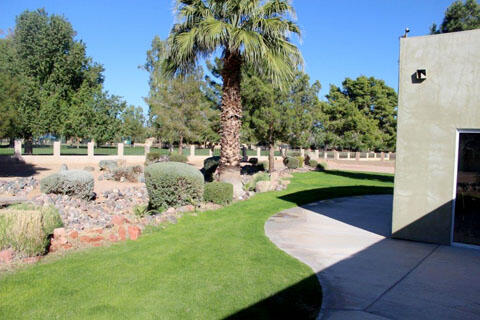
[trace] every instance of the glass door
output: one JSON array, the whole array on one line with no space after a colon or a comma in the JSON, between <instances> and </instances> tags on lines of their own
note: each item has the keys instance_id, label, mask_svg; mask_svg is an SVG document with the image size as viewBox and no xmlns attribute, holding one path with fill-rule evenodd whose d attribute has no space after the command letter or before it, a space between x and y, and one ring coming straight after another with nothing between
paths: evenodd
<instances>
[{"instance_id":1,"label":"glass door","mask_svg":"<svg viewBox=\"0 0 480 320\"><path fill-rule=\"evenodd\" d=\"M480 131L478 132L459 132L459 139L457 178L455 209L453 242L476 245L480 245Z\"/></svg>"}]
</instances>

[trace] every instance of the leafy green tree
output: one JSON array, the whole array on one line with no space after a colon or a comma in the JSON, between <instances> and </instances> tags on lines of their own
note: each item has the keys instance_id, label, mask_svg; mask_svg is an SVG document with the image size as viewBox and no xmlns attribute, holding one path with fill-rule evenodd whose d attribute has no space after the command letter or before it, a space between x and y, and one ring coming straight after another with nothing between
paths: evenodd
<instances>
[{"instance_id":1,"label":"leafy green tree","mask_svg":"<svg viewBox=\"0 0 480 320\"><path fill-rule=\"evenodd\" d=\"M342 88L332 85L327 96L327 102L321 103L322 114L315 129L317 140L323 140L324 145L336 148L346 148L352 150L394 150L396 137L396 117L397 95L394 90L386 85L383 80L361 76L354 80L347 78L342 84Z\"/></svg>"},{"instance_id":2,"label":"leafy green tree","mask_svg":"<svg viewBox=\"0 0 480 320\"><path fill-rule=\"evenodd\" d=\"M247 65L260 75L264 75L276 83L280 83L282 79L292 78L296 67L302 62L300 51L290 41L289 35L301 33L298 27L292 20L295 11L287 0L270 0L266 1L254 0L177 0L177 23L173 26L168 39L170 50L165 64L167 73L188 73L197 64L199 59L220 50L223 67L221 71L222 80L221 125L221 152L220 169L230 166L237 167L240 161L240 136L242 113L241 92L240 94L242 65Z\"/></svg>"},{"instance_id":3,"label":"leafy green tree","mask_svg":"<svg viewBox=\"0 0 480 320\"><path fill-rule=\"evenodd\" d=\"M310 86L308 75L298 71L293 81L283 84L281 91L273 85L271 81L261 78L250 71L243 74L242 81L242 102L245 110L244 115L243 131L251 134L256 141L269 146L269 170L274 172L274 154L275 146L278 141L284 141L297 146L306 146L309 140L315 114L319 105L318 95L320 88L319 81Z\"/></svg>"},{"instance_id":4,"label":"leafy green tree","mask_svg":"<svg viewBox=\"0 0 480 320\"><path fill-rule=\"evenodd\" d=\"M431 34L436 34L453 32L469 30L476 29L480 28L480 3L477 2L477 0L466 0L464 3L462 0L458 0L454 2L447 8L443 21L439 27L435 23L431 26L430 31Z\"/></svg>"},{"instance_id":5,"label":"leafy green tree","mask_svg":"<svg viewBox=\"0 0 480 320\"><path fill-rule=\"evenodd\" d=\"M139 107L130 106L125 109L121 115L122 125L122 135L125 137L130 137L133 142L141 140L145 138L145 118L143 112L143 108Z\"/></svg>"},{"instance_id":6,"label":"leafy green tree","mask_svg":"<svg viewBox=\"0 0 480 320\"><path fill-rule=\"evenodd\" d=\"M156 36L152 43L152 48L147 53L147 62L144 67L150 74L150 89L149 96L146 101L150 109L150 121L156 129L158 135L170 142L170 146L175 142L179 142L180 153L185 141L201 141L209 138L212 134L209 126L212 118L216 116L211 108L203 90L204 85L202 80L203 74L200 68L192 69L190 73L172 78L166 77L163 71L165 58L168 52L168 44Z\"/></svg>"},{"instance_id":7,"label":"leafy green tree","mask_svg":"<svg viewBox=\"0 0 480 320\"><path fill-rule=\"evenodd\" d=\"M28 138L46 133L65 134L73 128L64 126L72 107L78 109L78 105L71 105L78 102L78 98L73 98L80 90L84 96L89 89L93 96L103 82L102 66L92 63L91 59L87 57L84 43L74 39L75 33L71 25L63 16L49 15L42 9L34 11L26 11L17 17L13 38L16 54L14 64L17 71L22 74L25 79L25 89L18 107L20 118L21 135ZM74 135L80 135L80 131Z\"/></svg>"}]
</instances>

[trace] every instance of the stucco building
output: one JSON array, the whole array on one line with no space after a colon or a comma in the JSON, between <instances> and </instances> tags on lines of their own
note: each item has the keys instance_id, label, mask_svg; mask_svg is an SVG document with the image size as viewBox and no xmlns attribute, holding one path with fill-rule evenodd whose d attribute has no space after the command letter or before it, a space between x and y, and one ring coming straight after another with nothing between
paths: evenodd
<instances>
[{"instance_id":1,"label":"stucco building","mask_svg":"<svg viewBox=\"0 0 480 320\"><path fill-rule=\"evenodd\" d=\"M399 96L397 152L392 231L393 237L404 239L446 244L459 243L473 245L480 245L480 30L460 32L400 39Z\"/></svg>"}]
</instances>

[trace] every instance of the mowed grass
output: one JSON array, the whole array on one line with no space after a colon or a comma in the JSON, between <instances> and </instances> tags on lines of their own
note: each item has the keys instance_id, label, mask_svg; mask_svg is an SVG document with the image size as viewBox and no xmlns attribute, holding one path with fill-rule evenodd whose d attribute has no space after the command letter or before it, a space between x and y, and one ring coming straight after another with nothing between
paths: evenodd
<instances>
[{"instance_id":1,"label":"mowed grass","mask_svg":"<svg viewBox=\"0 0 480 320\"><path fill-rule=\"evenodd\" d=\"M286 191L259 194L250 199L216 211L200 213L196 216L185 216L175 225L169 225L166 229L144 235L137 241L129 241L106 248L98 248L70 254L59 260L42 263L0 277L0 319L210 319L233 318L257 319L277 318L314 319L319 311L321 300L321 289L311 269L278 249L264 234L264 224L270 216L284 209L326 198L368 194L392 193L393 176L389 175L343 172L309 172L295 175Z\"/></svg>"}]
</instances>

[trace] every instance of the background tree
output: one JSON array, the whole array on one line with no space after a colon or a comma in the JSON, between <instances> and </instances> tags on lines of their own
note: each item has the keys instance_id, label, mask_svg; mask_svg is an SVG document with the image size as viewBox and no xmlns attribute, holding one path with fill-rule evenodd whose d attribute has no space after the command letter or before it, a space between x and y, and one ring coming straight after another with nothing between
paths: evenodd
<instances>
[{"instance_id":1,"label":"background tree","mask_svg":"<svg viewBox=\"0 0 480 320\"><path fill-rule=\"evenodd\" d=\"M397 93L385 84L383 80L361 76L354 80L347 78L342 84L342 88L332 85L327 96L327 102L321 103L322 116L318 119L315 132L318 139L323 139L326 146L337 148L346 148L352 150L395 150L396 132Z\"/></svg>"},{"instance_id":2,"label":"background tree","mask_svg":"<svg viewBox=\"0 0 480 320\"><path fill-rule=\"evenodd\" d=\"M475 0L467 0L464 2L459 0L454 2L447 8L443 21L439 27L435 23L431 26L430 31L431 34L445 33L469 30L480 28L480 4Z\"/></svg>"},{"instance_id":3,"label":"background tree","mask_svg":"<svg viewBox=\"0 0 480 320\"><path fill-rule=\"evenodd\" d=\"M122 112L121 117L122 124L121 127L121 131L124 138L128 137L132 139L132 143L145 139L145 118L143 113L143 109L141 107L129 106Z\"/></svg>"},{"instance_id":4,"label":"background tree","mask_svg":"<svg viewBox=\"0 0 480 320\"><path fill-rule=\"evenodd\" d=\"M280 79L291 78L297 65L301 62L301 55L298 49L290 42L289 33L300 34L298 26L292 22L294 11L288 0L270 0L265 2L258 0L236 0L230 1L200 0L196 1L186 0L177 0L177 23L173 26L168 40L170 49L166 65L168 73L188 73L197 63L199 58L213 53L220 49L223 63L221 74L223 82L222 87L221 128L221 152L220 169L230 166L238 166L240 159L240 136L242 109L240 90L242 65L246 64L258 74L262 74L276 82Z\"/></svg>"}]
</instances>

